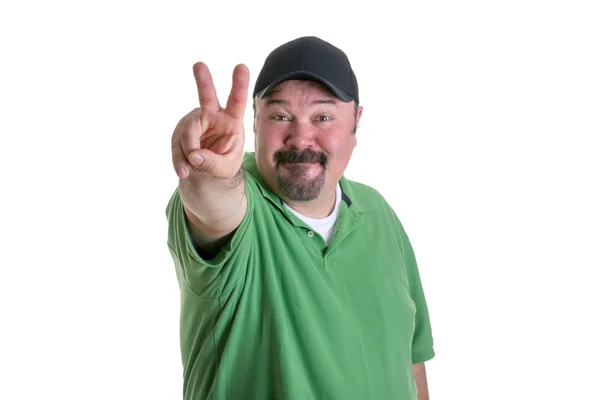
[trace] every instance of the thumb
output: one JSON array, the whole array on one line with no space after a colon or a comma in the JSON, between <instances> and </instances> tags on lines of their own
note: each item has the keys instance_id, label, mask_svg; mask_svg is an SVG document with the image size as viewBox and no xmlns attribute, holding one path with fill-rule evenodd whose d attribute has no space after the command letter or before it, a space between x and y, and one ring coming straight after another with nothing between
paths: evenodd
<instances>
[{"instance_id":1,"label":"thumb","mask_svg":"<svg viewBox=\"0 0 600 400\"><path fill-rule=\"evenodd\" d=\"M217 178L231 178L238 171L230 171L232 163L227 156L218 154L206 149L201 149L191 153L189 157L190 163L195 172L208 174Z\"/></svg>"}]
</instances>

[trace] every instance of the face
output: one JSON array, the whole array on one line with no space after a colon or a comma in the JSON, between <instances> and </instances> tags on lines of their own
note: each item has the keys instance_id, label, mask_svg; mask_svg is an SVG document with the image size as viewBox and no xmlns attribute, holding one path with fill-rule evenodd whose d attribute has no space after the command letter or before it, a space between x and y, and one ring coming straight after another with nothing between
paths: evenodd
<instances>
[{"instance_id":1,"label":"face","mask_svg":"<svg viewBox=\"0 0 600 400\"><path fill-rule=\"evenodd\" d=\"M281 83L262 99L256 99L255 128L255 152L259 171L268 186L277 194L285 200L305 202L315 200L323 193L331 193L346 169L356 143L355 128L362 114L362 107L356 107L354 102L346 103L337 98L320 84L312 81L289 80Z\"/></svg>"}]
</instances>

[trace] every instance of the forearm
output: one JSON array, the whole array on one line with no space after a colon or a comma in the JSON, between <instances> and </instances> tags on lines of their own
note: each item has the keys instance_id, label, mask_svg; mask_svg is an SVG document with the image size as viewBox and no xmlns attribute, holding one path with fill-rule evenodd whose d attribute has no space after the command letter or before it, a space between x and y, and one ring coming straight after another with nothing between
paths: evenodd
<instances>
[{"instance_id":1,"label":"forearm","mask_svg":"<svg viewBox=\"0 0 600 400\"><path fill-rule=\"evenodd\" d=\"M418 395L418 400L429 400L428 386L427 383L426 372L424 363L417 364L413 364L412 369Z\"/></svg>"},{"instance_id":2,"label":"forearm","mask_svg":"<svg viewBox=\"0 0 600 400\"><path fill-rule=\"evenodd\" d=\"M242 169L231 179L225 180L202 174L192 174L186 179L179 181L179 191L188 219L191 223L191 228L194 238L199 241L199 245L217 240L233 231L240 223L246 210L245 183L244 171Z\"/></svg>"}]
</instances>

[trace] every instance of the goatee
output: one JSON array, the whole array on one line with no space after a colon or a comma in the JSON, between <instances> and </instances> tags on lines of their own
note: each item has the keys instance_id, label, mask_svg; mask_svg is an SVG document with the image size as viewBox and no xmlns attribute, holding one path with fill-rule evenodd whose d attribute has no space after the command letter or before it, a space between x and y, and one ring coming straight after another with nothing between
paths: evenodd
<instances>
[{"instance_id":1,"label":"goatee","mask_svg":"<svg viewBox=\"0 0 600 400\"><path fill-rule=\"evenodd\" d=\"M274 157L276 173L276 183L282 195L291 200L296 201L310 201L316 199L319 195L325 183L325 173L328 157L326 153L309 150L300 151L296 150L275 151ZM311 167L310 163L319 163L322 167L317 176L310 176ZM294 163L294 165L285 165L286 173L281 172L281 163Z\"/></svg>"}]
</instances>

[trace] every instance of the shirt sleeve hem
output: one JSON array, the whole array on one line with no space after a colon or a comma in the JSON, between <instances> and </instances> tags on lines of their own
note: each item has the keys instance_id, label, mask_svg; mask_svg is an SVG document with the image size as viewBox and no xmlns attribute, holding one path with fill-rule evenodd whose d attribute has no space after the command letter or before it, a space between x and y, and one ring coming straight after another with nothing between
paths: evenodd
<instances>
[{"instance_id":1,"label":"shirt sleeve hem","mask_svg":"<svg viewBox=\"0 0 600 400\"><path fill-rule=\"evenodd\" d=\"M415 364L424 363L422 362L428 361L434 358L435 354L434 350L431 346L430 348L417 351L413 351L412 356L412 363Z\"/></svg>"}]
</instances>

